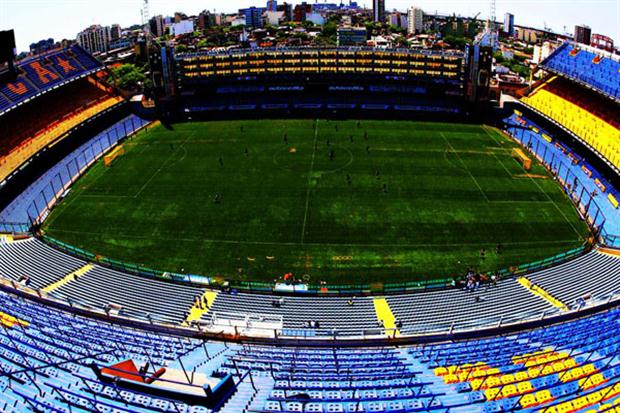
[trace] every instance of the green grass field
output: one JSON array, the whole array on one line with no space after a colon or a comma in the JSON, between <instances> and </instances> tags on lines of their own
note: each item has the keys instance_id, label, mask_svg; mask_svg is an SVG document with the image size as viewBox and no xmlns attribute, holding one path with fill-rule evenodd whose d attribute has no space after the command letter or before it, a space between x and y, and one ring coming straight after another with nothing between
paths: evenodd
<instances>
[{"instance_id":1,"label":"green grass field","mask_svg":"<svg viewBox=\"0 0 620 413\"><path fill-rule=\"evenodd\" d=\"M203 274L238 280L273 280L290 271L312 282L324 281L336 283L417 280L463 274L468 266L484 271L535 261L581 245L589 231L559 187L541 165L535 165L529 176L509 152L516 145L494 130L472 125L386 121L273 120L176 124L169 130L159 125L125 142L126 153L107 168L100 161L76 185L45 223L45 233L70 244L103 256L167 271ZM486 248L485 260L480 257L480 248ZM503 246L500 255L495 252L498 242Z\"/></svg>"}]
</instances>

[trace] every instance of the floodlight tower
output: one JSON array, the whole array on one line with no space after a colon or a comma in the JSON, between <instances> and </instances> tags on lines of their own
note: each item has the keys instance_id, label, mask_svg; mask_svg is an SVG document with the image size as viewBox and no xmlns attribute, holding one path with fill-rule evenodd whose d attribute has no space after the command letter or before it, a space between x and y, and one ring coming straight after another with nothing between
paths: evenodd
<instances>
[{"instance_id":1,"label":"floodlight tower","mask_svg":"<svg viewBox=\"0 0 620 413\"><path fill-rule=\"evenodd\" d=\"M143 0L143 4L141 12L142 12L142 16L143 32L146 40L147 50L151 50L150 49L152 38L150 27L150 17L151 19L150 13L149 0Z\"/></svg>"},{"instance_id":2,"label":"floodlight tower","mask_svg":"<svg viewBox=\"0 0 620 413\"><path fill-rule=\"evenodd\" d=\"M496 19L496 0L490 0L490 12L488 25L490 44L491 42L491 47L495 48L498 41L498 36L496 24L495 25Z\"/></svg>"}]
</instances>

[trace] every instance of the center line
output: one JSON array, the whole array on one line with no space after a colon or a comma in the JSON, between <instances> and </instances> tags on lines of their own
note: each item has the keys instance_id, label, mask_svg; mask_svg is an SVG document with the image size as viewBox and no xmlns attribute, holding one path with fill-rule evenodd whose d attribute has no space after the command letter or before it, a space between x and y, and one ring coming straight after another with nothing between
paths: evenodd
<instances>
[{"instance_id":1,"label":"center line","mask_svg":"<svg viewBox=\"0 0 620 413\"><path fill-rule=\"evenodd\" d=\"M307 184L307 188L304 217L302 227L301 235L300 244L304 245L305 231L307 222L309 206L310 195L311 189L311 182L313 170L315 159L317 142L318 138L318 126L319 120L317 119L315 123L315 131L313 147L313 151L311 160L310 169L308 175Z\"/></svg>"}]
</instances>

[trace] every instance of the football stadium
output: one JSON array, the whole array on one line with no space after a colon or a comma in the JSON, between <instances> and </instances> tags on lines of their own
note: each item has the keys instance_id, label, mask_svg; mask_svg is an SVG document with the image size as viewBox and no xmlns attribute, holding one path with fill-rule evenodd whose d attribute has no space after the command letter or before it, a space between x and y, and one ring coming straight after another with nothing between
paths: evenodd
<instances>
[{"instance_id":1,"label":"football stadium","mask_svg":"<svg viewBox=\"0 0 620 413\"><path fill-rule=\"evenodd\" d=\"M502 412L580 413L620 411L620 55L566 38L532 69L531 79L515 93L497 100L490 95L497 35L490 29L462 48L415 48L327 45L233 47L183 50L162 41L146 41L151 92L124 94L110 80L114 67L80 43L62 44L17 60L12 30L0 34L0 412L338 413L353 412L497 413Z\"/></svg>"}]
</instances>

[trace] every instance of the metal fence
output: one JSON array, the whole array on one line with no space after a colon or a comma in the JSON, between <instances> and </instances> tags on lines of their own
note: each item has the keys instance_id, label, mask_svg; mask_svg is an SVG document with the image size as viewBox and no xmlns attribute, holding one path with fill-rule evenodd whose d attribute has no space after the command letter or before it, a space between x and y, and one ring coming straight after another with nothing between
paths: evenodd
<instances>
[{"instance_id":1,"label":"metal fence","mask_svg":"<svg viewBox=\"0 0 620 413\"><path fill-rule=\"evenodd\" d=\"M510 135L519 142L533 154L553 175L562 186L563 189L580 212L586 219L595 236L600 237L605 244L614 245L610 242L617 239L617 236L609 234L605 231L605 226L606 218L596 199L599 196L589 191L583 182L571 169L566 163L566 157L559 157L554 151L549 149L547 145L541 144L540 140L532 138L533 133L521 128L511 128L509 131Z\"/></svg>"},{"instance_id":2,"label":"metal fence","mask_svg":"<svg viewBox=\"0 0 620 413\"><path fill-rule=\"evenodd\" d=\"M138 117L132 115L102 132L70 154L49 170L17 198L6 210L24 208L25 214L23 222L0 222L0 232L9 233L27 233L30 228L43 222L53 207L66 193L73 184L87 169L107 152L128 136L146 126L149 122Z\"/></svg>"}]
</instances>

